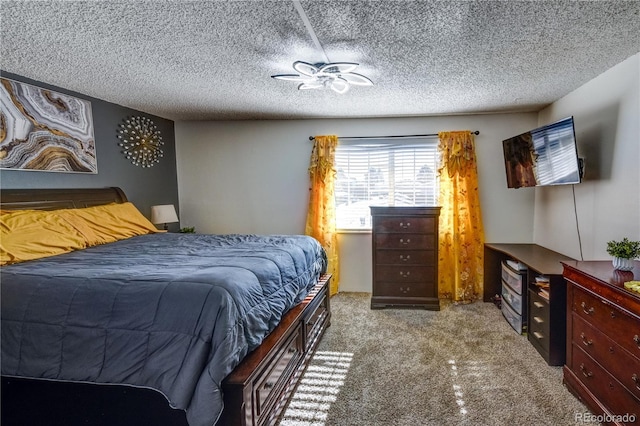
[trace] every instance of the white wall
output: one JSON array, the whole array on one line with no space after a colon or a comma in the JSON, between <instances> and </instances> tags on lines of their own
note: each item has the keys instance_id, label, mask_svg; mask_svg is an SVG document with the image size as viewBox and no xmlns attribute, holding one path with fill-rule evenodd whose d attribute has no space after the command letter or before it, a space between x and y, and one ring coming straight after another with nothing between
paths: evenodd
<instances>
[{"instance_id":1,"label":"white wall","mask_svg":"<svg viewBox=\"0 0 640 426\"><path fill-rule=\"evenodd\" d=\"M568 116L574 116L578 154L586 160L586 173L583 182L574 186L544 187L535 189L534 241L538 244L577 259L594 260L611 258L606 252L606 241L626 237L640 241L640 65L640 54L637 54L585 84L540 112L538 122L540 126ZM575 190L578 232L572 189Z\"/></svg>"},{"instance_id":2,"label":"white wall","mask_svg":"<svg viewBox=\"0 0 640 426\"><path fill-rule=\"evenodd\" d=\"M333 134L344 136L393 135L432 133L448 130L480 130L480 135L475 138L479 166L480 196L487 242L531 242L533 238L533 215L534 189L507 189L501 141L535 127L537 123L537 113L365 119L332 119L276 121L176 122L176 148L181 219L181 226L195 226L200 233L256 233L260 234L283 233L303 233L307 207L309 182L307 172L312 144L308 139L310 135ZM371 237L369 233L359 234L341 234L339 239L341 262L341 291L371 291Z\"/></svg>"}]
</instances>

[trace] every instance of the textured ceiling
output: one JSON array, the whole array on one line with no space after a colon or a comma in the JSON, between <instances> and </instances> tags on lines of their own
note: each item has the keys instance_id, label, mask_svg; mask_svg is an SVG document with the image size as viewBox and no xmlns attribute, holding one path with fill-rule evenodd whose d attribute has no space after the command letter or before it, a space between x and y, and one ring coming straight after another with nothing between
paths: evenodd
<instances>
[{"instance_id":1,"label":"textured ceiling","mask_svg":"<svg viewBox=\"0 0 640 426\"><path fill-rule=\"evenodd\" d=\"M0 69L173 120L262 119L405 116L539 110L618 63L640 51L640 1L300 1L323 50L317 47L292 1L83 1L0 1L1 27ZM331 62L344 61L360 63L356 71L369 77L376 84L372 87L354 87L343 96L328 90L298 91L296 83L269 78L272 74L294 73L291 64L297 60L313 63L324 62L324 53Z\"/></svg>"}]
</instances>

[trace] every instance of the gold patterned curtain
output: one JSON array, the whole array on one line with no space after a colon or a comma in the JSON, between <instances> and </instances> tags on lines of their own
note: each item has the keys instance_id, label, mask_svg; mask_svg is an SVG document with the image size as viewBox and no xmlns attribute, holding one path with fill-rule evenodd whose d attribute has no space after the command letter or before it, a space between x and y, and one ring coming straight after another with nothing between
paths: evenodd
<instances>
[{"instance_id":1,"label":"gold patterned curtain","mask_svg":"<svg viewBox=\"0 0 640 426\"><path fill-rule=\"evenodd\" d=\"M439 277L439 297L450 299L455 302L468 303L483 298L483 272L484 236L479 198L477 168L473 133L469 131L439 132L439 150L441 157L439 172L440 183L439 202L441 207L440 224L438 273Z\"/></svg>"},{"instance_id":2,"label":"gold patterned curtain","mask_svg":"<svg viewBox=\"0 0 640 426\"><path fill-rule=\"evenodd\" d=\"M317 239L326 251L328 259L328 268L327 272L332 274L330 293L332 295L338 293L339 279L339 264L336 225L336 210L334 193L335 181L335 153L338 142L337 136L333 135L326 136L316 136L312 152L309 170L310 180L310 198L305 233Z\"/></svg>"}]
</instances>

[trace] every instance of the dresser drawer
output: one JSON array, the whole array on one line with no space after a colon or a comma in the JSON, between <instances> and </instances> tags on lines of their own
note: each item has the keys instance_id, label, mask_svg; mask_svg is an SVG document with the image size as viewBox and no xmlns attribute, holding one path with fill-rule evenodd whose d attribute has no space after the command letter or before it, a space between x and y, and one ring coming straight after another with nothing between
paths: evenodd
<instances>
[{"instance_id":1,"label":"dresser drawer","mask_svg":"<svg viewBox=\"0 0 640 426\"><path fill-rule=\"evenodd\" d=\"M427 297L434 294L434 283L418 282L396 283L398 282L376 282L375 287L375 296L398 297Z\"/></svg>"},{"instance_id":2,"label":"dresser drawer","mask_svg":"<svg viewBox=\"0 0 640 426\"><path fill-rule=\"evenodd\" d=\"M508 303L513 310L520 315L521 315L525 312L523 304L523 296L515 292L511 289L503 282L502 289L502 300Z\"/></svg>"},{"instance_id":3,"label":"dresser drawer","mask_svg":"<svg viewBox=\"0 0 640 426\"><path fill-rule=\"evenodd\" d=\"M523 330L522 321L522 317L510 308L508 304L502 302L501 306L501 310L504 317L514 330L520 334L522 334Z\"/></svg>"},{"instance_id":4,"label":"dresser drawer","mask_svg":"<svg viewBox=\"0 0 640 426\"><path fill-rule=\"evenodd\" d=\"M624 386L640 400L640 359L633 356L598 330L593 327L575 313L573 313L572 340L602 366L608 370Z\"/></svg>"},{"instance_id":5,"label":"dresser drawer","mask_svg":"<svg viewBox=\"0 0 640 426\"><path fill-rule=\"evenodd\" d=\"M436 261L435 255L435 251L431 250L407 250L397 249L393 250L377 249L375 255L377 264L393 264L400 265L404 264L409 265L434 265Z\"/></svg>"},{"instance_id":6,"label":"dresser drawer","mask_svg":"<svg viewBox=\"0 0 640 426\"><path fill-rule=\"evenodd\" d=\"M527 324L528 330L528 340L531 341L536 342L544 351L549 352L550 346L550 326L549 305L538 296L534 291L529 291L529 320Z\"/></svg>"},{"instance_id":7,"label":"dresser drawer","mask_svg":"<svg viewBox=\"0 0 640 426\"><path fill-rule=\"evenodd\" d=\"M615 341L635 356L640 358L640 319L630 316L602 299L583 290L577 285L573 285L573 298L572 309L581 317Z\"/></svg>"},{"instance_id":8,"label":"dresser drawer","mask_svg":"<svg viewBox=\"0 0 640 426\"><path fill-rule=\"evenodd\" d=\"M508 284L516 293L521 294L524 288L523 284L524 278L523 280L523 275L519 274L508 267L506 264L502 263L502 270L501 274L502 276L502 280Z\"/></svg>"},{"instance_id":9,"label":"dresser drawer","mask_svg":"<svg viewBox=\"0 0 640 426\"><path fill-rule=\"evenodd\" d=\"M376 247L392 248L399 249L408 249L413 250L417 249L422 250L434 250L436 245L436 240L434 235L416 234L375 234L375 243Z\"/></svg>"},{"instance_id":10,"label":"dresser drawer","mask_svg":"<svg viewBox=\"0 0 640 426\"><path fill-rule=\"evenodd\" d=\"M636 419L640 418L640 400L637 399L628 391L613 377L609 374L574 342L573 345L571 370L586 387L614 414L620 415L629 414L635 415Z\"/></svg>"},{"instance_id":11,"label":"dresser drawer","mask_svg":"<svg viewBox=\"0 0 640 426\"><path fill-rule=\"evenodd\" d=\"M291 335L287 337L286 343L279 349L275 356L275 361L269 363L268 370L263 372L256 381L254 387L254 399L256 410L256 416L259 417L264 413L268 413L268 407L272 404L274 397L280 394L278 391L280 387L284 386L291 372L296 366L301 356L302 350L302 342L301 325L299 325Z\"/></svg>"},{"instance_id":12,"label":"dresser drawer","mask_svg":"<svg viewBox=\"0 0 640 426\"><path fill-rule=\"evenodd\" d=\"M327 296L326 293L321 296L320 300L316 307L311 307L311 312L305 316L304 322L305 342L305 348L309 348L313 344L314 337L318 335L318 328L322 327L322 325L329 313Z\"/></svg>"},{"instance_id":13,"label":"dresser drawer","mask_svg":"<svg viewBox=\"0 0 640 426\"><path fill-rule=\"evenodd\" d=\"M538 316L546 319L550 318L550 308L549 301L545 299L538 295L537 291L529 290L529 296L530 300L529 307L530 316ZM564 328L564 321L562 325Z\"/></svg>"},{"instance_id":14,"label":"dresser drawer","mask_svg":"<svg viewBox=\"0 0 640 426\"><path fill-rule=\"evenodd\" d=\"M431 234L435 233L436 225L436 218L432 217L381 217L376 219L374 226L375 232L382 233L427 233Z\"/></svg>"},{"instance_id":15,"label":"dresser drawer","mask_svg":"<svg viewBox=\"0 0 640 426\"><path fill-rule=\"evenodd\" d=\"M431 266L399 265L375 265L375 282L385 281L399 283L418 282L434 282L435 278L435 268Z\"/></svg>"}]
</instances>

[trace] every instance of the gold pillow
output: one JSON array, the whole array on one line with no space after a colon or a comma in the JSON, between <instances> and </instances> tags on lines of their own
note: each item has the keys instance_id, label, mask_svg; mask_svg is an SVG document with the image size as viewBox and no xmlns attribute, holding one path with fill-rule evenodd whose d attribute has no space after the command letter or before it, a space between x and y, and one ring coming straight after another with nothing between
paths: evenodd
<instances>
[{"instance_id":1,"label":"gold pillow","mask_svg":"<svg viewBox=\"0 0 640 426\"><path fill-rule=\"evenodd\" d=\"M0 265L14 263L56 255L88 247L86 239L79 231L53 211L26 210L10 211L5 210L0 213Z\"/></svg>"},{"instance_id":2,"label":"gold pillow","mask_svg":"<svg viewBox=\"0 0 640 426\"><path fill-rule=\"evenodd\" d=\"M65 209L49 211L35 210L0 211L0 265L15 263L51 256L149 233L161 232L148 220L142 215L131 202L105 205L79 209Z\"/></svg>"},{"instance_id":3,"label":"gold pillow","mask_svg":"<svg viewBox=\"0 0 640 426\"><path fill-rule=\"evenodd\" d=\"M117 204L111 204L79 209L66 209L58 211L59 215L84 235L88 246L92 246L116 241L140 235L159 232L155 226L139 212L139 211L131 202Z\"/></svg>"}]
</instances>

